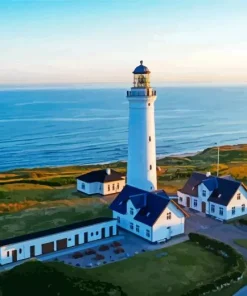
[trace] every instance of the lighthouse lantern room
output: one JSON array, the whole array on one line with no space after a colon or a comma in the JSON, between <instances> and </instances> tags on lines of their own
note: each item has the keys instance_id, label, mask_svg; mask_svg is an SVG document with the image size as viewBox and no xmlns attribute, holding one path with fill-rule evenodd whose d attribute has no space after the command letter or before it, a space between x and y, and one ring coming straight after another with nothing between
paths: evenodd
<instances>
[{"instance_id":1,"label":"lighthouse lantern room","mask_svg":"<svg viewBox=\"0 0 247 296\"><path fill-rule=\"evenodd\" d=\"M154 110L154 103L156 99L156 91L151 88L150 83L150 73L151 73L147 67L143 65L143 61L141 61L139 66L133 71L134 77L133 86L130 91L127 91L127 97L129 101L129 121L128 144L128 153L127 176L127 184L147 191L153 191L157 189L156 157L155 125Z\"/></svg>"}]
</instances>

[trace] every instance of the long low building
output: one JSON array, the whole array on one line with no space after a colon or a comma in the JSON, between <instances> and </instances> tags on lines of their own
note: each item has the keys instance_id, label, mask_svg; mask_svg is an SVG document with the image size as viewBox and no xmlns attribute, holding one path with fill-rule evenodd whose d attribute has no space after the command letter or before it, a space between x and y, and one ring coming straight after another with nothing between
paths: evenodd
<instances>
[{"instance_id":1,"label":"long low building","mask_svg":"<svg viewBox=\"0 0 247 296\"><path fill-rule=\"evenodd\" d=\"M14 262L54 252L68 248L88 243L94 241L117 235L117 219L101 217L95 219L79 222L50 229L16 237L0 240L0 264L3 265Z\"/></svg>"}]
</instances>

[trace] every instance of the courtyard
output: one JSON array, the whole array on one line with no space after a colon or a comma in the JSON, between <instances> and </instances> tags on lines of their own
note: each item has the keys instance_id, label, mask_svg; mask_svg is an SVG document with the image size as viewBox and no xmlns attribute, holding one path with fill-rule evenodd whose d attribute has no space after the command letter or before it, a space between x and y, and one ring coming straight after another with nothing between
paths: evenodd
<instances>
[{"instance_id":1,"label":"courtyard","mask_svg":"<svg viewBox=\"0 0 247 296\"><path fill-rule=\"evenodd\" d=\"M137 254L131 254L130 258L109 264L95 268L79 268L58 262L49 263L55 266L60 270L69 275L79 276L90 279L105 281L121 286L126 293L131 296L140 295L168 295L177 296L194 287L199 283L212 279L220 275L224 272L225 266L224 260L220 257L213 254L188 241L176 245L165 248L163 245L160 249L148 252L140 252ZM109 246L113 249L117 249L118 247ZM89 256L95 257L95 253ZM124 243L121 247L126 248ZM82 258L88 257L85 254ZM104 250L99 253L104 254Z\"/></svg>"}]
</instances>

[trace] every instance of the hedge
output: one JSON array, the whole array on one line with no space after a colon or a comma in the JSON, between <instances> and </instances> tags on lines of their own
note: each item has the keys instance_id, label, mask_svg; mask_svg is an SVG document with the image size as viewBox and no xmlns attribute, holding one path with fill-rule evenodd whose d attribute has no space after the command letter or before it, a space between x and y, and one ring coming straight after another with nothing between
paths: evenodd
<instances>
[{"instance_id":1,"label":"hedge","mask_svg":"<svg viewBox=\"0 0 247 296\"><path fill-rule=\"evenodd\" d=\"M64 177L60 178L55 178L44 180L38 180L32 179L26 180L10 181L2 182L1 185L14 184L21 183L30 184L34 184L52 186L57 187L61 186L74 184L76 183L76 179L73 177Z\"/></svg>"},{"instance_id":2,"label":"hedge","mask_svg":"<svg viewBox=\"0 0 247 296\"><path fill-rule=\"evenodd\" d=\"M244 272L246 267L245 262L243 256L230 246L226 244L221 242L196 233L190 233L189 236L190 241L195 242L195 243L219 256L224 257L224 261L227 263L228 269L227 273L217 278L212 282L200 285L200 286L185 293L181 296L195 296L204 295L213 291L222 289L224 286L228 286L233 282L238 281L242 276Z\"/></svg>"},{"instance_id":3,"label":"hedge","mask_svg":"<svg viewBox=\"0 0 247 296\"><path fill-rule=\"evenodd\" d=\"M239 219L239 223L245 225L247 225L247 219Z\"/></svg>"}]
</instances>

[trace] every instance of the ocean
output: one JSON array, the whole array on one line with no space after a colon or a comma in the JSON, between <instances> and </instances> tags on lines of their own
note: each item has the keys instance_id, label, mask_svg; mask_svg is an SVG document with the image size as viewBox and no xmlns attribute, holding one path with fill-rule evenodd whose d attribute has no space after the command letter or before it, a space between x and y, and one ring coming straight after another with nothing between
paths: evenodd
<instances>
[{"instance_id":1,"label":"ocean","mask_svg":"<svg viewBox=\"0 0 247 296\"><path fill-rule=\"evenodd\" d=\"M4 90L0 91L0 171L17 168L93 164L127 160L128 102L126 96L126 89L82 89ZM222 145L231 144L247 143L247 87L166 87L156 88L158 96L156 103L156 140L158 157L199 151L210 146L215 146L216 141Z\"/></svg>"}]
</instances>

